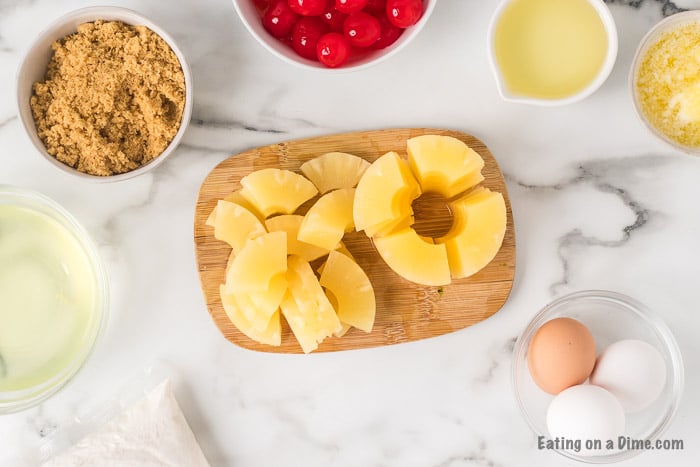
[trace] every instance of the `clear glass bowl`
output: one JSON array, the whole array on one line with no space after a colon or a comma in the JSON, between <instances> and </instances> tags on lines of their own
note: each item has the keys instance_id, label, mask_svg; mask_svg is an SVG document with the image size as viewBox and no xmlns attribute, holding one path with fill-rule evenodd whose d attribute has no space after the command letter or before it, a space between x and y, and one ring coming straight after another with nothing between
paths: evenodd
<instances>
[{"instance_id":1,"label":"clear glass bowl","mask_svg":"<svg viewBox=\"0 0 700 467\"><path fill-rule=\"evenodd\" d=\"M671 423L680 402L684 379L684 372L681 353L672 334L664 322L644 305L629 297L614 292L592 290L574 293L558 298L543 309L534 317L516 343L513 356L512 379L516 400L526 420L536 434L551 440L547 427L546 420L547 407L554 397L537 387L530 375L527 363L527 352L531 337L545 322L558 317L568 317L578 320L588 327L595 339L597 354L609 345L623 339L640 339L654 346L664 358L667 373L666 384L662 393L653 405L637 413L626 414L626 435L635 440L640 439L654 441L662 435ZM572 451L556 450L559 454L572 459L589 463L609 463L628 459L642 452L639 448L614 451L601 451L600 455L580 455Z\"/></svg>"},{"instance_id":2,"label":"clear glass bowl","mask_svg":"<svg viewBox=\"0 0 700 467\"><path fill-rule=\"evenodd\" d=\"M16 412L36 405L55 393L71 380L83 365L91 353L97 338L105 325L108 312L108 285L105 271L95 246L87 233L71 214L51 199L39 193L6 185L0 185L0 206L7 205L23 207L45 215L55 221L78 241L90 266L90 276L94 283L95 296L92 301L94 309L86 327L81 344L71 357L70 361L51 376L31 386L20 390L0 391L0 414ZM34 327L42 323L32 323Z\"/></svg>"}]
</instances>

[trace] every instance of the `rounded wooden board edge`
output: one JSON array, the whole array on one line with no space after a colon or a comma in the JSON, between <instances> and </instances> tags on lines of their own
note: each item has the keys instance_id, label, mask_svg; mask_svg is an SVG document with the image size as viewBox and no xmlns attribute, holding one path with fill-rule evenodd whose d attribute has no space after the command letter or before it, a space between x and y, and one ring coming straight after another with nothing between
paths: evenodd
<instances>
[{"instance_id":1,"label":"rounded wooden board edge","mask_svg":"<svg viewBox=\"0 0 700 467\"><path fill-rule=\"evenodd\" d=\"M226 245L213 239L211 228L203 224L217 201L239 187L240 178L253 170L265 167L277 167L297 171L301 163L325 152L340 151L354 153L372 161L389 150L395 150L404 155L406 139L423 134L439 134L453 136L465 142L484 158L484 185L503 194L507 210L507 232L500 252L484 270L471 278L458 280L443 289L447 293L466 281L475 289L478 296L489 295L489 291L498 291L482 303L483 311L470 311L469 317L460 315L457 325L429 317L424 320L431 321L431 334L414 334L409 322L394 322L382 329L381 338L377 338L377 324L372 333L366 334L353 328L342 338L327 338L315 352L327 352L376 347L429 338L456 331L485 320L500 310L511 293L515 271L515 234L512 210L506 184L497 162L487 147L480 139L459 130L428 128L397 128L350 132L286 141L247 150L223 160L212 169L202 183L197 199L194 220L194 243L200 282L210 316L224 337L237 345L250 350L272 353L302 353L283 318L283 342L281 348L257 343L240 332L230 321L223 310L218 293L218 287L223 277L212 276L209 265L214 257L216 262L224 264L230 250ZM441 288L418 286L393 275L409 290L416 292L415 300L429 309L426 315L431 315L436 302L446 302ZM488 271L493 269L498 260L498 271L505 271L504 275L489 277ZM405 307L415 306L413 300L402 302L397 299L397 305ZM458 300L460 305L469 297ZM302 152L299 148L314 148Z\"/></svg>"}]
</instances>

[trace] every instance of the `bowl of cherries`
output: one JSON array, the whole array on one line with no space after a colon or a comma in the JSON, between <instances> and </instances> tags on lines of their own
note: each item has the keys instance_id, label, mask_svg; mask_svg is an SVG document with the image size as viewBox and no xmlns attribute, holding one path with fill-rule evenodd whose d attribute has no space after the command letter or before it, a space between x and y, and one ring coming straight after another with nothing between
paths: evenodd
<instances>
[{"instance_id":1,"label":"bowl of cherries","mask_svg":"<svg viewBox=\"0 0 700 467\"><path fill-rule=\"evenodd\" d=\"M434 8L437 0L233 0L234 7L249 31L264 47L284 61L306 68L341 71L356 70L375 64L395 54L404 47L416 36L428 19Z\"/></svg>"}]
</instances>

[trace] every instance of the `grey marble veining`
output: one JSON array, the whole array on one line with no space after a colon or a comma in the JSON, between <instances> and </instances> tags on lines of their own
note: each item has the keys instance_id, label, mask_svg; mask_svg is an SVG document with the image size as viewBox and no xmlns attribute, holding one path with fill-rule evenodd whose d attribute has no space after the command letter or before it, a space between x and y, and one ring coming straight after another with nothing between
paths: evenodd
<instances>
[{"instance_id":1,"label":"grey marble veining","mask_svg":"<svg viewBox=\"0 0 700 467\"><path fill-rule=\"evenodd\" d=\"M662 13L665 17L685 10L687 9L682 7L683 3L682 2L675 2L668 0L605 0L606 3L613 4L621 4L633 7L634 8L640 8L643 2L647 1L648 2L652 1L660 4ZM677 3L680 3L681 6L678 6Z\"/></svg>"},{"instance_id":2,"label":"grey marble veining","mask_svg":"<svg viewBox=\"0 0 700 467\"><path fill-rule=\"evenodd\" d=\"M555 296L561 287L569 284L569 256L592 247L617 248L626 245L635 233L651 221L654 213L633 197L625 185L629 183L635 184L635 173L652 171L658 167L669 163L668 157L650 156L643 156L638 158L619 160L613 159L593 161L580 164L572 177L550 184L529 184L507 175L508 180L529 191L544 192L559 192L571 189L579 185L587 185L603 193L611 194L633 214L631 222L621 227L617 238L599 238L594 235L586 235L579 228L575 228L561 236L558 241L558 253L562 268L562 277L550 286L551 293Z\"/></svg>"}]
</instances>

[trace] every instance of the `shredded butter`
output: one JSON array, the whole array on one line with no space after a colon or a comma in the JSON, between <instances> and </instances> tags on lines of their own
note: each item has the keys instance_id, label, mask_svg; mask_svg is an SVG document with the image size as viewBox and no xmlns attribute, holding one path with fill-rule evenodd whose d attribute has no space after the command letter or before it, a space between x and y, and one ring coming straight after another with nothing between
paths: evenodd
<instances>
[{"instance_id":1,"label":"shredded butter","mask_svg":"<svg viewBox=\"0 0 700 467\"><path fill-rule=\"evenodd\" d=\"M636 79L637 94L642 112L654 127L671 139L684 146L691 147L700 147L700 23L695 22L682 25L662 34L659 38L646 52L641 62Z\"/></svg>"},{"instance_id":2,"label":"shredded butter","mask_svg":"<svg viewBox=\"0 0 700 467\"><path fill-rule=\"evenodd\" d=\"M176 55L162 38L146 27L126 25L120 21L97 21L78 25L77 33L70 35L52 44L53 56L48 66L45 81L34 84L31 106L38 134L50 154L62 162L84 173L101 176L107 176L128 172L149 162L160 155L174 138L180 126L185 102L185 83L182 68Z\"/></svg>"}]
</instances>

